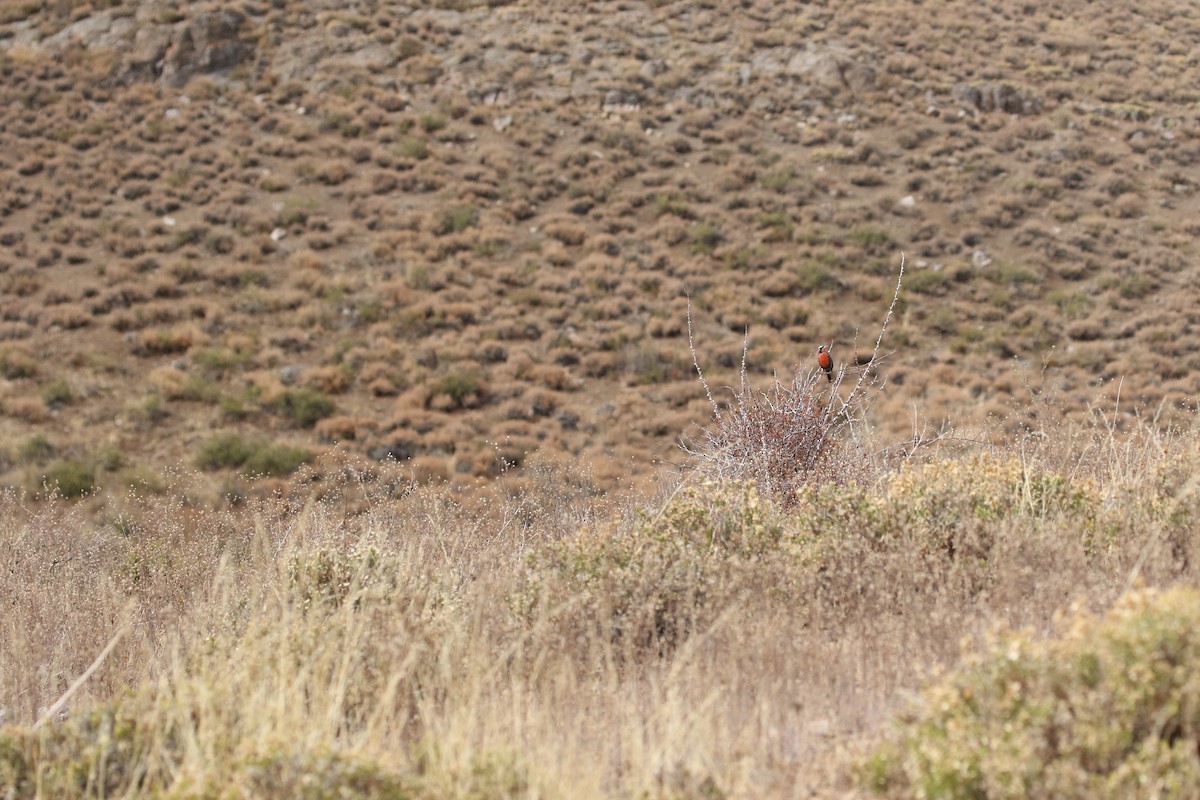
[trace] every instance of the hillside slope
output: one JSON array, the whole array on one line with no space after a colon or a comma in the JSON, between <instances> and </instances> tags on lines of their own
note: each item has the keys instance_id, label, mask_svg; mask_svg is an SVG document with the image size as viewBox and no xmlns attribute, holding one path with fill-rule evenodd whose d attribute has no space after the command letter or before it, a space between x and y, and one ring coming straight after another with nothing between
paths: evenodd
<instances>
[{"instance_id":1,"label":"hillside slope","mask_svg":"<svg viewBox=\"0 0 1200 800\"><path fill-rule=\"evenodd\" d=\"M239 460L212 443L216 431L294 449L262 471L281 473L334 442L373 458L397 457L419 478L443 477L464 485L536 457L587 464L599 489L656 472L656 459L679 460L677 437L711 413L693 372L687 338L686 299L694 306L696 348L713 386L736 382L747 328L752 377L809 367L818 344L831 341L841 364L874 340L904 250L910 266L885 365L889 388L874 413L887 435L904 436L914 423L1020 427L1030 391L1050 399L1050 413L1077 415L1099 399L1171 421L1200 394L1196 244L1200 23L1170 0L1119 8L1070 0L1050 7L905 0L814 5L769 2L512 4L279 3L216 4L4 2L0 14L0 324L5 482L30 488L65 474L84 484L152 483L156 470L202 459L230 486Z\"/></svg>"}]
</instances>

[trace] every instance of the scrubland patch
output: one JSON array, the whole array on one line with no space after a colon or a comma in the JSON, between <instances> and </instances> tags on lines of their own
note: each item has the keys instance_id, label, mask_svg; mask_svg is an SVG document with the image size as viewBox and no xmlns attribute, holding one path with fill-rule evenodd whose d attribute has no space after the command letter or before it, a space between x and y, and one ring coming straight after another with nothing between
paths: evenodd
<instances>
[{"instance_id":1,"label":"scrubland patch","mask_svg":"<svg viewBox=\"0 0 1200 800\"><path fill-rule=\"evenodd\" d=\"M1125 445L1098 428L927 456L843 482L805 485L786 507L748 483L689 476L666 483L658 497L604 497L587 476L559 466L504 473L511 490L468 507L449 492L358 462L303 502L250 495L222 512L190 504L185 480L150 500L131 492L101 527L62 501L26 514L11 496L0 502L7 521L0 562L9 574L0 598L22 612L8 618L0 669L2 787L21 795L49 786L60 797L238 791L283 798L318 780L339 796L458 797L791 796L798 786L824 797L853 786L891 796L958 796L1053 786L1075 797L1148 779L1169 790L1189 781L1189 654L1197 602L1191 589L1123 595L1134 582L1155 587L1194 580L1197 452L1194 443L1145 431ZM445 468L422 460L423 478Z\"/></svg>"},{"instance_id":2,"label":"scrubland patch","mask_svg":"<svg viewBox=\"0 0 1200 800\"><path fill-rule=\"evenodd\" d=\"M268 796L777 797L849 791L858 764L936 663L960 664L959 642L1003 621L1038 648L1063 627L1053 616L1079 597L1098 615L1139 578L1153 588L1194 581L1194 421L1200 366L1196 359L1196 132L1182 113L1198 101L1187 63L1197 22L1169 0L1128 9L1069 1L1054 9L900 2L885 13L779 4L682 9L660 3L558 5L519 0L370 10L87 4L7 4L0 62L0 396L0 575L0 709L0 774L15 794ZM1136 773L1168 794L1167 773L1187 776L1185 725L1178 734L1069 759L1025 759L1036 733L996 760L962 758L989 788L1016 758L1040 776L1086 770L1098 792ZM979 788L897 732L898 747L858 789ZM908 255L904 289L877 360L867 363L900 250ZM66 704L69 718L30 728L120 631L126 631ZM197 55L181 33L220 37L223 20L238 32ZM833 346L835 381L814 370L819 344ZM987 727L958 706L941 730Z\"/></svg>"}]
</instances>

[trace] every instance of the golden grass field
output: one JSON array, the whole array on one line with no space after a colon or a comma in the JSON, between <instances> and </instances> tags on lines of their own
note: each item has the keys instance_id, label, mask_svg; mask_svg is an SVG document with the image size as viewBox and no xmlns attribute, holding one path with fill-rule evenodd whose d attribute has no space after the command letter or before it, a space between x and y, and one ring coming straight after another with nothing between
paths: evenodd
<instances>
[{"instance_id":1,"label":"golden grass field","mask_svg":"<svg viewBox=\"0 0 1200 800\"><path fill-rule=\"evenodd\" d=\"M647 2L212 3L0 0L0 600L0 787L11 797L527 798L1044 797L1192 797L1200 775L1200 691L1189 678L1195 622L1200 314L1197 304L1200 25L1183 2L1023 4ZM832 343L837 380L817 371L816 347Z\"/></svg>"}]
</instances>

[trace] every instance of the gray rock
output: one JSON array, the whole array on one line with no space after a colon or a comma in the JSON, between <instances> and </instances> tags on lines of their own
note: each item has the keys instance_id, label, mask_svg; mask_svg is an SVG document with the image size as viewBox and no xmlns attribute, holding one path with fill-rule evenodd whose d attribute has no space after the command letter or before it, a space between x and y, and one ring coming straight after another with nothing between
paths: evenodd
<instances>
[{"instance_id":1,"label":"gray rock","mask_svg":"<svg viewBox=\"0 0 1200 800\"><path fill-rule=\"evenodd\" d=\"M643 104L644 99L640 93L632 90L613 89L606 93L603 100L603 106L605 110L630 110L638 108Z\"/></svg>"},{"instance_id":2,"label":"gray rock","mask_svg":"<svg viewBox=\"0 0 1200 800\"><path fill-rule=\"evenodd\" d=\"M952 89L952 98L961 106L970 110L985 112L995 111L1020 115L1033 115L1041 112L1044 104L1043 98L1029 90L1004 82L985 82L976 84L958 83Z\"/></svg>"},{"instance_id":3,"label":"gray rock","mask_svg":"<svg viewBox=\"0 0 1200 800\"><path fill-rule=\"evenodd\" d=\"M786 64L785 73L827 89L848 89L853 92L863 91L873 87L876 80L876 70L864 62L863 58L844 46L836 43L810 43L799 49Z\"/></svg>"},{"instance_id":4,"label":"gray rock","mask_svg":"<svg viewBox=\"0 0 1200 800\"><path fill-rule=\"evenodd\" d=\"M118 14L116 10L109 10L88 16L69 25L41 42L42 49L48 53L57 54L63 52L72 42L77 42L87 49L122 49L128 45L138 27L137 21L126 12Z\"/></svg>"},{"instance_id":5,"label":"gray rock","mask_svg":"<svg viewBox=\"0 0 1200 800\"><path fill-rule=\"evenodd\" d=\"M161 72L163 58L171 44L173 32L168 26L152 25L140 28L136 33L131 47L124 58L119 78L125 82L150 81L157 79Z\"/></svg>"},{"instance_id":6,"label":"gray rock","mask_svg":"<svg viewBox=\"0 0 1200 800\"><path fill-rule=\"evenodd\" d=\"M416 453L416 446L411 441L399 440L388 444L381 444L370 447L367 451L367 455L374 460L382 461L386 460L405 461L411 459Z\"/></svg>"},{"instance_id":7,"label":"gray rock","mask_svg":"<svg viewBox=\"0 0 1200 800\"><path fill-rule=\"evenodd\" d=\"M229 9L222 9L217 11L200 13L177 26L163 62L162 81L169 86L183 86L193 75L218 72L231 69L253 56L254 44L240 39L240 32L245 20L245 14Z\"/></svg>"}]
</instances>

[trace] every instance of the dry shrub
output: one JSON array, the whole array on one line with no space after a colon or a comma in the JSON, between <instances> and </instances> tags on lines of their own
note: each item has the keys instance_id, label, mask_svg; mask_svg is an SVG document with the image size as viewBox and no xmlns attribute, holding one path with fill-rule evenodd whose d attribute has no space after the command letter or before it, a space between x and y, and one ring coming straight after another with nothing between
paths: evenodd
<instances>
[{"instance_id":1,"label":"dry shrub","mask_svg":"<svg viewBox=\"0 0 1200 800\"><path fill-rule=\"evenodd\" d=\"M559 219L549 222L545 227L545 234L551 238L567 246L581 246L587 237L587 228L577 223L566 220Z\"/></svg>"},{"instance_id":2,"label":"dry shrub","mask_svg":"<svg viewBox=\"0 0 1200 800\"><path fill-rule=\"evenodd\" d=\"M172 365L164 365L151 370L147 377L149 384L163 397L169 400L181 399L186 393L190 375L187 372Z\"/></svg>"},{"instance_id":3,"label":"dry shrub","mask_svg":"<svg viewBox=\"0 0 1200 800\"><path fill-rule=\"evenodd\" d=\"M319 441L329 443L340 441L352 441L358 438L358 429L370 427L365 420L349 416L335 416L318 421L314 427L314 433Z\"/></svg>"},{"instance_id":4,"label":"dry shrub","mask_svg":"<svg viewBox=\"0 0 1200 800\"><path fill-rule=\"evenodd\" d=\"M864 439L867 409L880 386L876 366L881 359L880 346L900 295L904 271L903 253L895 290L869 359L857 368L857 379L842 391L851 367L843 363L828 377L820 368L798 369L790 384L776 378L767 390L752 388L747 379L748 331L742 359L739 385L724 408L715 400L702 371L693 339L690 306L688 316L689 344L694 365L713 410L713 424L685 442L685 450L699 461L701 470L719 480L752 480L767 494L789 505L798 488L808 485L840 484L868 478L871 458Z\"/></svg>"},{"instance_id":5,"label":"dry shrub","mask_svg":"<svg viewBox=\"0 0 1200 800\"><path fill-rule=\"evenodd\" d=\"M351 376L343 366L325 366L323 367L315 367L304 371L302 381L304 386L329 394L340 394L346 391L351 383Z\"/></svg>"},{"instance_id":6,"label":"dry shrub","mask_svg":"<svg viewBox=\"0 0 1200 800\"><path fill-rule=\"evenodd\" d=\"M196 324L185 324L168 329L160 329L143 334L134 346L133 351L136 355L155 356L185 353L195 346L207 344L210 338Z\"/></svg>"},{"instance_id":7,"label":"dry shrub","mask_svg":"<svg viewBox=\"0 0 1200 800\"><path fill-rule=\"evenodd\" d=\"M706 629L726 607L737 602L741 591L770 582L769 572L783 585L787 575L777 572L775 557L785 558L783 525L750 484L708 484L683 488L658 514L645 517L630 529L616 530L611 525L588 531L536 551L531 558L531 577L524 612L534 617L551 607L564 628L563 635L614 642L628 658L672 649L694 631Z\"/></svg>"},{"instance_id":8,"label":"dry shrub","mask_svg":"<svg viewBox=\"0 0 1200 800\"><path fill-rule=\"evenodd\" d=\"M27 423L35 424L47 421L50 415L45 403L40 398L32 397L19 397L6 400L4 404L4 413L12 417Z\"/></svg>"}]
</instances>

